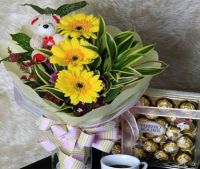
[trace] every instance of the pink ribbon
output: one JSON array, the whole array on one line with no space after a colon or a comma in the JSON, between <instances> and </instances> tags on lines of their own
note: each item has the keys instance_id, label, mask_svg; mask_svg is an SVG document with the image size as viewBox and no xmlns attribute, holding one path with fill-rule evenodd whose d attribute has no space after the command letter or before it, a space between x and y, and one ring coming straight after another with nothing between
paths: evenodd
<instances>
[{"instance_id":1,"label":"pink ribbon","mask_svg":"<svg viewBox=\"0 0 200 169\"><path fill-rule=\"evenodd\" d=\"M132 149L133 145L135 145L139 137L139 131L137 123L134 115L132 114L135 112L130 112L133 110L131 110L126 112L121 116L123 121L122 124L122 153L124 153L132 155Z\"/></svg>"},{"instance_id":2,"label":"pink ribbon","mask_svg":"<svg viewBox=\"0 0 200 169\"><path fill-rule=\"evenodd\" d=\"M77 169L77 167L81 168L85 168L84 162L86 155L85 147L93 147L102 151L109 153L111 150L114 144L118 139L118 130L114 121L98 127L94 128L77 128L69 126L65 124L59 123L45 117L41 117L38 123L40 130L45 131L50 130L52 134L44 139L40 140L39 142L43 148L49 152L52 152L59 149L59 155L60 165L61 169Z\"/></svg>"}]
</instances>

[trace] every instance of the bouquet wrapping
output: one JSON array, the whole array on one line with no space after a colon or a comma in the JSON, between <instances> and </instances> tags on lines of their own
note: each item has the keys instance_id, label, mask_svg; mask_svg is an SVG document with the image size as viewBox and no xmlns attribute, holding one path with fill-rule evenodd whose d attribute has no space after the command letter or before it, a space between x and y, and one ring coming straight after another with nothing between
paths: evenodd
<instances>
[{"instance_id":1,"label":"bouquet wrapping","mask_svg":"<svg viewBox=\"0 0 200 169\"><path fill-rule=\"evenodd\" d=\"M114 119L125 112L134 105L146 90L152 77L160 73L166 68L166 64L158 60L158 54L154 49L154 45L143 46L141 39L137 33L133 30L121 31L116 27L106 25L104 19L100 16L95 16L90 14L78 13L68 14L85 6L86 2L82 1L77 3L63 5L57 9L47 8L43 8L30 4L23 4L29 6L41 14L31 20L30 23L24 26L19 33L11 34L12 41L1 43L2 53L5 57L0 61L4 61L6 67L13 79L14 85L15 100L21 106L27 110L36 114L41 117L38 123L39 128L44 131L49 130L44 138L38 141L49 152L59 149L60 168L84 168L87 147L94 147L106 152L110 151L114 143L118 139L116 125Z\"/></svg>"}]
</instances>

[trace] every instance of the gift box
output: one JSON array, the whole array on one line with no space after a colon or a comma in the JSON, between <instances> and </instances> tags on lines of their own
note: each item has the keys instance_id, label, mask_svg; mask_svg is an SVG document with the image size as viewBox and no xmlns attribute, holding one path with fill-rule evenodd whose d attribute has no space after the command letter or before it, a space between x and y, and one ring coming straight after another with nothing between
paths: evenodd
<instances>
[{"instance_id":1,"label":"gift box","mask_svg":"<svg viewBox=\"0 0 200 169\"><path fill-rule=\"evenodd\" d=\"M200 103L200 94L196 93L183 92L177 91L154 89L148 89L145 94L136 105L129 112L130 116L135 117L136 123L127 123L127 119L122 121L122 152L126 154L131 154L138 157L142 160L147 162L151 166L160 166L164 168L198 168L199 163L200 159L200 131L200 109L199 111Z\"/></svg>"}]
</instances>

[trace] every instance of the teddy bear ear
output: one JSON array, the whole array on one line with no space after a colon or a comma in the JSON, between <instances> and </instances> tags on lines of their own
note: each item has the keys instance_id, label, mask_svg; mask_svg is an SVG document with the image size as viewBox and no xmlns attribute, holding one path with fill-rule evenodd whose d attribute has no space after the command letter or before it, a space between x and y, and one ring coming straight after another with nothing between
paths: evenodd
<instances>
[{"instance_id":1,"label":"teddy bear ear","mask_svg":"<svg viewBox=\"0 0 200 169\"><path fill-rule=\"evenodd\" d=\"M35 18L31 21L31 23L33 26L35 23L39 18L40 17L37 17Z\"/></svg>"},{"instance_id":2,"label":"teddy bear ear","mask_svg":"<svg viewBox=\"0 0 200 169\"><path fill-rule=\"evenodd\" d=\"M52 15L53 19L58 23L60 22L60 18L58 16L54 15Z\"/></svg>"}]
</instances>

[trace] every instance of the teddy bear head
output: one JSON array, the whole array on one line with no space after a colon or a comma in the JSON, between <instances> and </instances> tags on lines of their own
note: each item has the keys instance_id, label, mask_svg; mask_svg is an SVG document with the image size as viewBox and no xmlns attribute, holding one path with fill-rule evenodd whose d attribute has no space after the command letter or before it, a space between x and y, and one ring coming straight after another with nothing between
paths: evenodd
<instances>
[{"instance_id":1,"label":"teddy bear head","mask_svg":"<svg viewBox=\"0 0 200 169\"><path fill-rule=\"evenodd\" d=\"M41 36L41 37L50 36L54 35L56 33L56 29L55 27L58 22L59 24L60 19L59 16L55 15L49 15L43 14L45 15L40 15L34 18L31 22L32 28L34 35Z\"/></svg>"}]
</instances>

